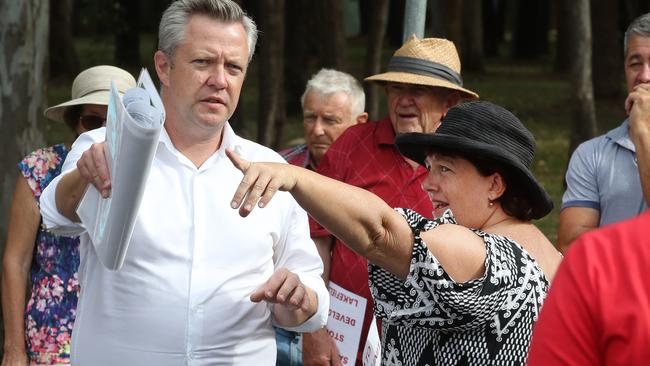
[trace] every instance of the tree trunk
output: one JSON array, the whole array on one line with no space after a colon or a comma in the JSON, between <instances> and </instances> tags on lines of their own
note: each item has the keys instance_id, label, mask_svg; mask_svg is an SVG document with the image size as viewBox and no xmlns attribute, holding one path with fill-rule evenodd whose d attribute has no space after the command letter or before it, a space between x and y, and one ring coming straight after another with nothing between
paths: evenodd
<instances>
[{"instance_id":1,"label":"tree trunk","mask_svg":"<svg viewBox=\"0 0 650 366\"><path fill-rule=\"evenodd\" d=\"M528 0L517 2L517 14L516 27L514 37L514 57L518 59L535 59L544 54L548 51L548 34L549 24L550 4L548 0Z\"/></svg>"},{"instance_id":2,"label":"tree trunk","mask_svg":"<svg viewBox=\"0 0 650 366\"><path fill-rule=\"evenodd\" d=\"M371 17L365 64L365 71L367 76L375 75L381 72L381 60L384 38L385 38L388 21L389 0L376 0L372 9L372 17ZM380 98L381 88L374 83L365 83L366 103L366 108L371 120L379 119L383 113L380 109Z\"/></svg>"},{"instance_id":3,"label":"tree trunk","mask_svg":"<svg viewBox=\"0 0 650 366\"><path fill-rule=\"evenodd\" d=\"M46 105L45 83L47 79L45 69L48 50L49 1L37 0L26 0L20 1L0 0L0 32L2 36L0 58L0 69L3 73L0 82L2 94L0 101L0 146L4 147L0 165L2 183L0 187L0 238L4 240L6 233L7 213L13 191L13 187L18 171L15 166L25 154L43 145L44 118L42 113Z\"/></svg>"},{"instance_id":4,"label":"tree trunk","mask_svg":"<svg viewBox=\"0 0 650 366\"><path fill-rule=\"evenodd\" d=\"M52 3L49 18L50 23L49 25L50 29L49 48L50 60L49 71L50 77L55 77L62 75L70 79L74 78L80 70L79 62L76 51L74 47L72 35L72 24L71 19L73 15L74 4L74 0L59 0Z\"/></svg>"},{"instance_id":5,"label":"tree trunk","mask_svg":"<svg viewBox=\"0 0 650 366\"><path fill-rule=\"evenodd\" d=\"M570 48L571 46L569 40L571 36L573 19L570 18L570 12L569 8L572 6L571 1L561 0L555 0L556 10L556 26L557 30L556 53L554 64L554 72L558 74L565 75L569 73L571 66L570 54L572 53Z\"/></svg>"},{"instance_id":6,"label":"tree trunk","mask_svg":"<svg viewBox=\"0 0 650 366\"><path fill-rule=\"evenodd\" d=\"M569 58L571 63L570 76L570 84L572 93L573 119L572 131L570 141L569 156L581 142L593 137L597 133L591 68L592 46L590 12L589 0L575 0L566 3L570 4L567 14L572 21L572 28L569 33L569 47L571 51Z\"/></svg>"},{"instance_id":7,"label":"tree trunk","mask_svg":"<svg viewBox=\"0 0 650 366\"><path fill-rule=\"evenodd\" d=\"M447 27L446 6L447 0L428 0L428 14L429 20L428 22L430 30L429 31L432 37L439 38L447 38Z\"/></svg>"},{"instance_id":8,"label":"tree trunk","mask_svg":"<svg viewBox=\"0 0 650 366\"><path fill-rule=\"evenodd\" d=\"M321 14L316 23L322 22L321 26L317 27L316 31L319 37L319 51L323 66L343 71L346 71L346 60L345 47L346 49L344 22L343 5L343 0L334 0L322 1L318 0L317 5L318 12L315 14Z\"/></svg>"},{"instance_id":9,"label":"tree trunk","mask_svg":"<svg viewBox=\"0 0 650 366\"><path fill-rule=\"evenodd\" d=\"M48 50L49 16L49 0L0 0L0 85L0 144L3 150L0 160L0 241L4 247L6 239L8 216L16 178L19 172L16 165L25 154L44 144L43 132L44 124L43 110L46 104L45 83L47 79L46 70L46 62ZM0 332L0 343L4 339Z\"/></svg>"},{"instance_id":10,"label":"tree trunk","mask_svg":"<svg viewBox=\"0 0 650 366\"><path fill-rule=\"evenodd\" d=\"M303 93L307 82L313 72L314 64L320 45L316 45L313 37L306 35L313 35L316 28L313 25L316 21L309 21L313 18L316 11L316 4L311 0L291 0L285 7L285 19L300 19L301 21L288 22L285 26L285 39L286 43L285 50L285 85L287 113L303 115L300 104L300 98Z\"/></svg>"},{"instance_id":11,"label":"tree trunk","mask_svg":"<svg viewBox=\"0 0 650 366\"><path fill-rule=\"evenodd\" d=\"M140 59L139 25L141 20L140 13L140 6L139 2L130 0L115 0L114 8L115 18L115 57L116 65L125 68L137 68L142 66Z\"/></svg>"},{"instance_id":12,"label":"tree trunk","mask_svg":"<svg viewBox=\"0 0 650 366\"><path fill-rule=\"evenodd\" d=\"M494 57L499 55L499 47L504 38L505 32L505 25L506 21L505 12L505 0L482 0L483 23L484 47L485 55L489 57Z\"/></svg>"},{"instance_id":13,"label":"tree trunk","mask_svg":"<svg viewBox=\"0 0 650 366\"><path fill-rule=\"evenodd\" d=\"M461 0L456 0L447 3L446 9L447 13L447 38L454 43L460 56L462 52L463 30L463 8L465 1ZM460 62L465 62L462 58Z\"/></svg>"},{"instance_id":14,"label":"tree trunk","mask_svg":"<svg viewBox=\"0 0 650 366\"><path fill-rule=\"evenodd\" d=\"M619 96L622 90L622 56L622 46L619 40L618 25L618 5L616 0L592 0L591 18L593 26L593 73L596 77L593 78L595 97L612 98Z\"/></svg>"},{"instance_id":15,"label":"tree trunk","mask_svg":"<svg viewBox=\"0 0 650 366\"><path fill-rule=\"evenodd\" d=\"M265 15L259 18L263 37L260 46L260 58L265 61L260 63L259 76L260 76L258 126L258 142L275 149L279 148L284 122L286 118L284 95L284 13L285 0L264 0L259 2L260 12Z\"/></svg>"},{"instance_id":16,"label":"tree trunk","mask_svg":"<svg viewBox=\"0 0 650 366\"><path fill-rule=\"evenodd\" d=\"M481 72L484 70L483 35L482 4L482 0L465 0L463 12L464 12L464 42L462 46L462 69L467 70Z\"/></svg>"}]
</instances>

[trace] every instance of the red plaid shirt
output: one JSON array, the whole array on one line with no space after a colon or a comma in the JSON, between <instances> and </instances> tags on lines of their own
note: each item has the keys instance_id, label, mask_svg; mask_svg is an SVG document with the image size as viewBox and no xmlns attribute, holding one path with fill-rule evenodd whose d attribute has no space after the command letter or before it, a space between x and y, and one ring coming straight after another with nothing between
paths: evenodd
<instances>
[{"instance_id":1,"label":"red plaid shirt","mask_svg":"<svg viewBox=\"0 0 650 366\"><path fill-rule=\"evenodd\" d=\"M422 190L421 185L428 172L421 166L415 170L398 151L394 143L395 134L390 120L387 118L380 121L356 125L346 130L330 147L317 168L317 172L324 175L373 192L393 207L410 208L427 217L431 217L432 205L426 193ZM330 280L351 291L368 299L357 359L357 365L361 365L361 358L369 326L373 316L373 304L368 285L368 272L366 259L358 255L337 240L332 249ZM332 235L310 217L310 227L312 237Z\"/></svg>"}]
</instances>

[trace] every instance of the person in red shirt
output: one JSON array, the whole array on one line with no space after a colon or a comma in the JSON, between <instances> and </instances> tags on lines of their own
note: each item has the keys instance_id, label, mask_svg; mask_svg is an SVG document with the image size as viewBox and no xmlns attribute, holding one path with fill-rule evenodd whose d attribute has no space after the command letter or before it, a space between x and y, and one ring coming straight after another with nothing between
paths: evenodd
<instances>
[{"instance_id":1,"label":"person in red shirt","mask_svg":"<svg viewBox=\"0 0 650 366\"><path fill-rule=\"evenodd\" d=\"M365 111L365 93L360 83L352 75L336 70L323 68L313 75L307 83L305 90L301 98L301 104L303 112L303 122L305 143L279 152L288 163L312 170L316 170L319 162L334 141L351 126L366 122L369 116Z\"/></svg>"},{"instance_id":2,"label":"person in red shirt","mask_svg":"<svg viewBox=\"0 0 650 366\"><path fill-rule=\"evenodd\" d=\"M541 311L539 319L534 328L528 362L529 366L544 365L646 365L650 359L650 283L647 279L647 270L650 265L650 237L648 229L650 225L650 211L647 210L638 217L610 225L581 235L571 246L557 273ZM625 108L629 115L630 137L636 148L636 156L644 199L650 203L650 84L636 85L626 99ZM642 57L641 61L647 73L650 59Z\"/></svg>"},{"instance_id":3,"label":"person in red shirt","mask_svg":"<svg viewBox=\"0 0 650 366\"><path fill-rule=\"evenodd\" d=\"M426 169L401 155L394 144L396 134L411 132L434 133L448 109L465 99L476 99L479 95L463 87L461 75L461 64L454 44L448 40L435 38L418 39L413 35L394 54L389 63L387 72L369 77L364 80L378 83L385 88L388 107L388 117L376 122L370 122L348 128L336 141L322 158L317 170L321 174L368 190L376 194L392 207L408 207L427 217L431 216L432 205L421 185L427 174ZM311 234L318 248L324 263L324 279L367 299L365 313L357 355L356 364L360 365L369 328L373 318L373 304L368 285L368 272L366 259L356 254L310 218ZM339 352L325 328L303 336L303 358L305 365L340 365Z\"/></svg>"}]
</instances>

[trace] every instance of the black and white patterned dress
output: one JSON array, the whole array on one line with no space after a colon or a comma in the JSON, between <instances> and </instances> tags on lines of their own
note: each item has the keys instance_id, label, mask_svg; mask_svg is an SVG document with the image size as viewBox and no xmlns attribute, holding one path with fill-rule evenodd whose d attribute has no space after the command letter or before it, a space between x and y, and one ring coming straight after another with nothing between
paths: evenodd
<instances>
[{"instance_id":1,"label":"black and white patterned dress","mask_svg":"<svg viewBox=\"0 0 650 366\"><path fill-rule=\"evenodd\" d=\"M448 275L420 237L419 232L429 230L441 224L456 224L455 220L449 210L439 219L432 221L411 210L395 209L407 219L415 235L410 271L406 280L402 281L390 273L373 264L369 264L369 282L375 305L375 315L382 319L382 366L439 365L524 365L528 351L533 325L548 290L549 284L542 271L531 256L520 245L508 238L476 230L472 231L484 240L486 249L485 272L481 278L458 284Z\"/></svg>"}]
</instances>

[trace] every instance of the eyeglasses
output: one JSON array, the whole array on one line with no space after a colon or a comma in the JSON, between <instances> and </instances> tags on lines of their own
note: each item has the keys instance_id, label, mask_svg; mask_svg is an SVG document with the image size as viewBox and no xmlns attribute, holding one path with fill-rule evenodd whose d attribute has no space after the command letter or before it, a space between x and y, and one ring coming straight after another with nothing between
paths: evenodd
<instances>
[{"instance_id":1,"label":"eyeglasses","mask_svg":"<svg viewBox=\"0 0 650 366\"><path fill-rule=\"evenodd\" d=\"M89 131L95 129L99 128L105 125L106 119L106 118L96 115L81 115L80 118L81 125L82 125L84 129Z\"/></svg>"}]
</instances>

